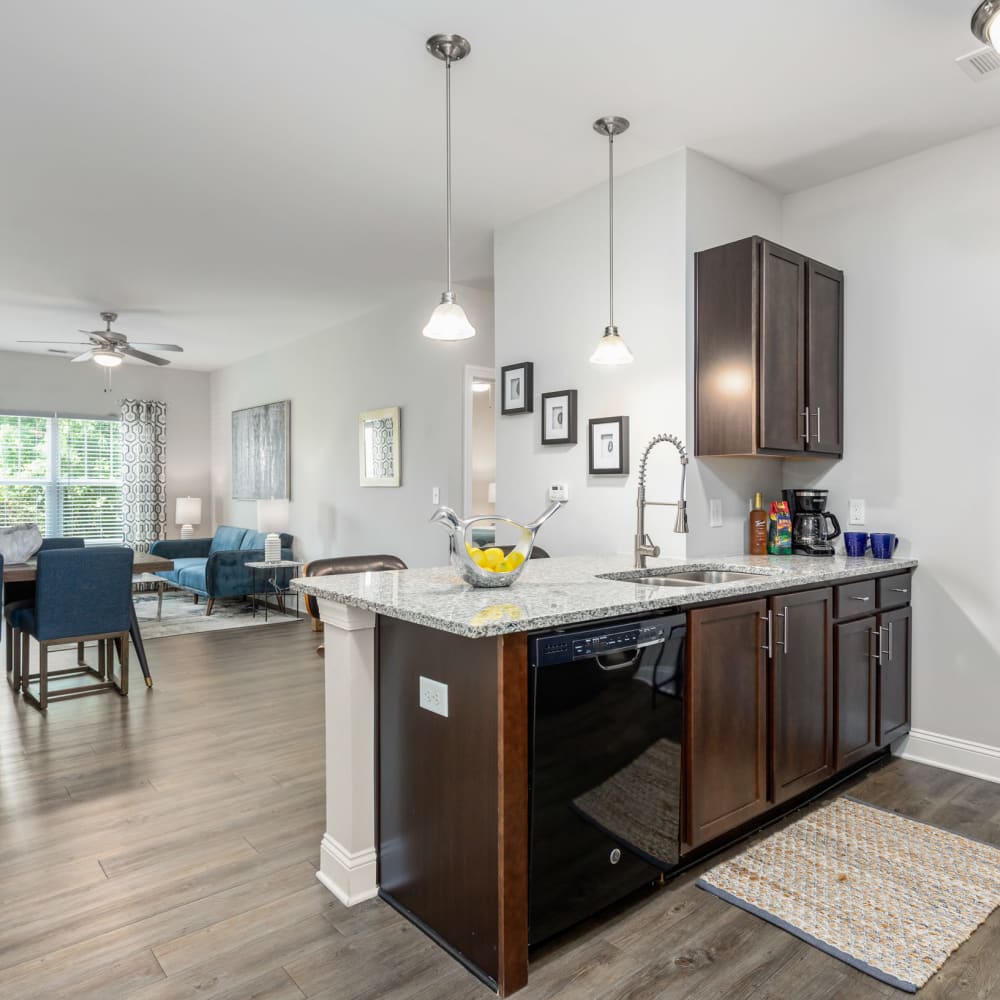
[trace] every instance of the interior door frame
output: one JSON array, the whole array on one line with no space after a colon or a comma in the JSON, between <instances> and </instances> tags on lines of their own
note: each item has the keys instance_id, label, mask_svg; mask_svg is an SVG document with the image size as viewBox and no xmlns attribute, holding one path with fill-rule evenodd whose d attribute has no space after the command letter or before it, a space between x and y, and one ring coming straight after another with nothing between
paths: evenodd
<instances>
[{"instance_id":1,"label":"interior door frame","mask_svg":"<svg viewBox=\"0 0 1000 1000\"><path fill-rule=\"evenodd\" d=\"M496 370L491 367L476 365L465 365L463 373L463 424L462 447L462 468L463 484L461 517L470 516L472 505L472 445L473 399L472 384L475 378L492 380L494 384L494 407L496 406L497 378Z\"/></svg>"}]
</instances>

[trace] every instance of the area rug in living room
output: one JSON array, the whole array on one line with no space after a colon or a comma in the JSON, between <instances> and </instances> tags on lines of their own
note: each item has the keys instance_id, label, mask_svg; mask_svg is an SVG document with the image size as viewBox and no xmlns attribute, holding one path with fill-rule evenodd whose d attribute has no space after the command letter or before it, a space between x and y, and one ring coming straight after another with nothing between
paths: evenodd
<instances>
[{"instance_id":1,"label":"area rug in living room","mask_svg":"<svg viewBox=\"0 0 1000 1000\"><path fill-rule=\"evenodd\" d=\"M135 594L134 601L144 640L183 634L288 623L301 620L294 615L294 596L286 606L287 613L282 613L272 606L268 610L266 620L263 607L259 599L255 617L250 602L237 599L216 600L211 616L206 616L204 598L195 605L190 592L168 591L164 594L161 619L157 621L157 593L151 592Z\"/></svg>"},{"instance_id":2,"label":"area rug in living room","mask_svg":"<svg viewBox=\"0 0 1000 1000\"><path fill-rule=\"evenodd\" d=\"M1000 904L1000 849L846 797L840 797L706 872L696 885L775 925L881 981L911 993L924 985Z\"/></svg>"}]
</instances>

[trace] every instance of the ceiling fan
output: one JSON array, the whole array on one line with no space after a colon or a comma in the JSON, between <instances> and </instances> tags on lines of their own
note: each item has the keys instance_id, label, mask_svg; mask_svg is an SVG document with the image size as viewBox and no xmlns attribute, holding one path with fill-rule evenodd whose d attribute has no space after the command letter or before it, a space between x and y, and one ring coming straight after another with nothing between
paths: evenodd
<instances>
[{"instance_id":1,"label":"ceiling fan","mask_svg":"<svg viewBox=\"0 0 1000 1000\"><path fill-rule=\"evenodd\" d=\"M17 343L36 344L70 344L87 349L80 353L62 348L49 348L49 352L60 354L75 354L71 362L83 362L91 360L106 368L118 367L126 357L160 366L168 365L171 361L137 349L131 344L126 336L111 329L112 323L118 319L118 313L107 311L99 313L106 326L105 330L77 331L87 336L89 342L21 340ZM183 348L174 344L148 343L139 342L138 346L160 351L182 352Z\"/></svg>"}]
</instances>

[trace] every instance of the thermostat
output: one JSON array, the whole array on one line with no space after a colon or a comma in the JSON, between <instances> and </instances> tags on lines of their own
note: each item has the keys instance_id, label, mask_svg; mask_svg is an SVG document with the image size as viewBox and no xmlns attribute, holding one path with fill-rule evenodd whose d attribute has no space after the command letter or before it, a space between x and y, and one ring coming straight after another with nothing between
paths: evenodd
<instances>
[{"instance_id":1,"label":"thermostat","mask_svg":"<svg viewBox=\"0 0 1000 1000\"><path fill-rule=\"evenodd\" d=\"M549 486L548 493L548 497L550 501L568 501L569 497L569 488L567 483L557 483Z\"/></svg>"}]
</instances>

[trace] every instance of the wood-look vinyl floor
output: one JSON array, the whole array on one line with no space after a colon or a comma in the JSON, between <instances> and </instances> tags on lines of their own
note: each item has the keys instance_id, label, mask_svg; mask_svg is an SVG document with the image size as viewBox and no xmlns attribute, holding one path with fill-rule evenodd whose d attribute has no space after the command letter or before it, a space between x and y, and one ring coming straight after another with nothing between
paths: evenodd
<instances>
[{"instance_id":1,"label":"wood-look vinyl floor","mask_svg":"<svg viewBox=\"0 0 1000 1000\"><path fill-rule=\"evenodd\" d=\"M487 1000L488 990L391 909L377 900L346 910L315 879L324 813L322 661L313 653L317 637L304 625L289 625L160 639L148 644L156 686L151 692L135 681L127 701L109 693L50 705L47 719L0 687L0 999L67 998L78 1000L201 998L205 1000L358 1000L362 998ZM643 998L723 998L762 1000L896 997L900 995L766 923L694 888L695 871L654 892L641 895L537 951L523 1000L639 1000ZM1000 786L904 761L894 761L852 783L851 792L866 800L1000 845ZM1000 997L1000 911L956 953L921 993L922 1000Z\"/></svg>"}]
</instances>

